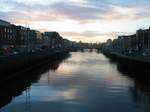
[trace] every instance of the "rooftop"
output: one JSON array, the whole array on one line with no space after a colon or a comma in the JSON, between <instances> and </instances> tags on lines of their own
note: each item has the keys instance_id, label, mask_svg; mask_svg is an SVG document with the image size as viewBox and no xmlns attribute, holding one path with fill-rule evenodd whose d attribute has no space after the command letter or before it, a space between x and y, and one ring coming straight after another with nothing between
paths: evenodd
<instances>
[{"instance_id":1,"label":"rooftop","mask_svg":"<svg viewBox=\"0 0 150 112\"><path fill-rule=\"evenodd\" d=\"M11 23L0 19L0 25L5 26L9 26L10 24Z\"/></svg>"}]
</instances>

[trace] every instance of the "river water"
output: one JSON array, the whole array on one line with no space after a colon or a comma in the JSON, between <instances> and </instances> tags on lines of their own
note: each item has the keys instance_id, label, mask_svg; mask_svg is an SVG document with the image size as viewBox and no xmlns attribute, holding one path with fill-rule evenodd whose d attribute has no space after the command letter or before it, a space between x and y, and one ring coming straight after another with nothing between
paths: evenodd
<instances>
[{"instance_id":1,"label":"river water","mask_svg":"<svg viewBox=\"0 0 150 112\"><path fill-rule=\"evenodd\" d=\"M26 76L22 76L18 78L15 78L15 81L11 81L7 82L7 87L5 84L1 84L1 91L0 95L1 99L0 104L1 107L0 112L150 112L150 89L148 84L144 84L141 82L132 78L125 73L118 69L118 65L102 54L94 51L92 52L74 52L70 53L70 56L64 59L60 60L56 60L52 62L48 65L46 70L43 70L41 66L37 69L42 69L43 71L39 73L34 72L30 72L26 73ZM29 78L26 78L28 74ZM31 75L36 74L38 75Z\"/></svg>"}]
</instances>

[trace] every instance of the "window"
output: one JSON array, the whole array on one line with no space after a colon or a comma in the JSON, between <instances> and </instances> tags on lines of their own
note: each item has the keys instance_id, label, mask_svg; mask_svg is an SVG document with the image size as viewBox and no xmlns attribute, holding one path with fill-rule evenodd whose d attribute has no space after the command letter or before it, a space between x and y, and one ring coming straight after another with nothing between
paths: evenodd
<instances>
[{"instance_id":1,"label":"window","mask_svg":"<svg viewBox=\"0 0 150 112\"><path fill-rule=\"evenodd\" d=\"M4 28L5 33L8 31L6 30L8 29Z\"/></svg>"}]
</instances>

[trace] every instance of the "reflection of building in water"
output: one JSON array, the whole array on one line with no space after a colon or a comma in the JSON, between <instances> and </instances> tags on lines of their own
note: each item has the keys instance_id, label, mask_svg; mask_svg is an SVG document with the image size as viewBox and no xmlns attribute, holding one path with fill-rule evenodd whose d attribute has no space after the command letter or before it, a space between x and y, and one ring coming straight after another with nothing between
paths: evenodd
<instances>
[{"instance_id":1,"label":"reflection of building in water","mask_svg":"<svg viewBox=\"0 0 150 112\"><path fill-rule=\"evenodd\" d=\"M50 84L50 69L48 73L47 73L48 85Z\"/></svg>"},{"instance_id":2,"label":"reflection of building in water","mask_svg":"<svg viewBox=\"0 0 150 112\"><path fill-rule=\"evenodd\" d=\"M143 83L136 80L135 79L134 86L129 88L129 92L131 93L132 100L136 103L138 108L140 108L144 109L144 112L150 112L150 83L146 83L145 85L145 82Z\"/></svg>"},{"instance_id":3,"label":"reflection of building in water","mask_svg":"<svg viewBox=\"0 0 150 112\"><path fill-rule=\"evenodd\" d=\"M50 64L50 69L55 71L56 70L58 69L60 62L61 61L55 61Z\"/></svg>"},{"instance_id":4,"label":"reflection of building in water","mask_svg":"<svg viewBox=\"0 0 150 112\"><path fill-rule=\"evenodd\" d=\"M47 71L56 70L59 66L59 65L64 59L68 58L69 54L62 54L59 56L54 56L55 58L49 62L42 65L37 68L33 68L32 70L26 71L17 74L13 74L15 75L15 77L11 79L11 78L6 81L5 78L1 77L0 82L1 82L0 85L1 89L0 96L0 109L7 105L7 104L11 103L12 99L18 96L22 95L23 90L25 93L25 107L23 108L25 111L26 112L31 112L31 105L30 101L31 101L30 87L31 85L39 80L42 74L46 73ZM52 81L50 75L51 75L49 71L48 79L48 83L52 83ZM4 83L5 80L5 85Z\"/></svg>"},{"instance_id":5,"label":"reflection of building in water","mask_svg":"<svg viewBox=\"0 0 150 112\"><path fill-rule=\"evenodd\" d=\"M27 87L26 92L25 90L26 94L25 99L26 97L25 101L26 99L25 106L25 112L31 112L31 105L30 92L30 87Z\"/></svg>"},{"instance_id":6,"label":"reflection of building in water","mask_svg":"<svg viewBox=\"0 0 150 112\"><path fill-rule=\"evenodd\" d=\"M133 86L131 86L129 87L129 91L131 95L132 100L136 103L137 107L137 108L144 109L144 112L150 112L150 83L149 79L150 69L148 69L144 67L142 67L143 65L141 67L136 65L136 64L124 62L126 63L124 63L120 61L117 61L113 60L113 62L117 64L117 68L119 72L121 72L124 76L128 76L126 77L132 78L133 82ZM133 68L134 66L134 70Z\"/></svg>"}]
</instances>

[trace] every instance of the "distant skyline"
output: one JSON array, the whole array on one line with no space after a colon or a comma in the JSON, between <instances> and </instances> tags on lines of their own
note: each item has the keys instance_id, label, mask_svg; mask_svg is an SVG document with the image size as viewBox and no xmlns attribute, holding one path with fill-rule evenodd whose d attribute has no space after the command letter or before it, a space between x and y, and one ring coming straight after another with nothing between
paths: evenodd
<instances>
[{"instance_id":1,"label":"distant skyline","mask_svg":"<svg viewBox=\"0 0 150 112\"><path fill-rule=\"evenodd\" d=\"M45 31L57 31L65 38L76 41L91 42L101 42L105 41L109 38L116 38L120 34L130 34L135 33L136 30L142 28L148 28L150 25L150 0L0 0L0 19L2 19L18 25L28 26L31 28L39 30L42 32Z\"/></svg>"}]
</instances>

